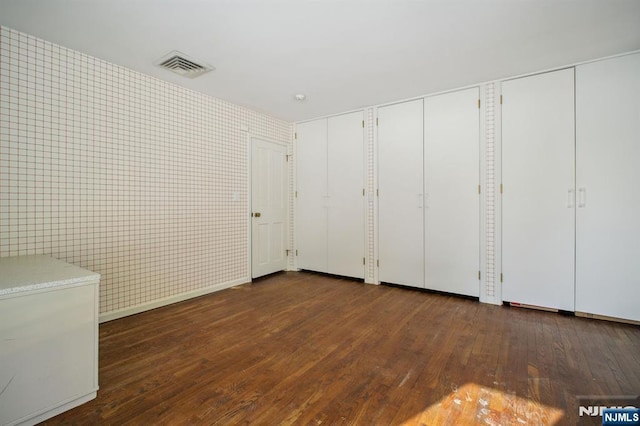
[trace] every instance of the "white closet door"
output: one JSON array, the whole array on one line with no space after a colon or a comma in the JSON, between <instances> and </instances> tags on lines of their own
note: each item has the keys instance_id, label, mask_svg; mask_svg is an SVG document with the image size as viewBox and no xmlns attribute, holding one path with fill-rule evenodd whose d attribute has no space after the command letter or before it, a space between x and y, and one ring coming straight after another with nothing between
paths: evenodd
<instances>
[{"instance_id":1,"label":"white closet door","mask_svg":"<svg viewBox=\"0 0 640 426\"><path fill-rule=\"evenodd\" d=\"M359 278L364 278L364 267L363 263L364 249L364 210L363 206L364 198L363 194L364 182L363 150L364 132L362 111L328 118L328 199L329 203L328 216L328 273Z\"/></svg>"},{"instance_id":2,"label":"white closet door","mask_svg":"<svg viewBox=\"0 0 640 426\"><path fill-rule=\"evenodd\" d=\"M327 119L316 120L296 125L297 138L296 143L297 167L297 203L296 216L297 252L297 268L322 272L327 272Z\"/></svg>"},{"instance_id":3,"label":"white closet door","mask_svg":"<svg viewBox=\"0 0 640 426\"><path fill-rule=\"evenodd\" d=\"M640 259L640 169L638 162L640 155L640 53L579 66L576 70L577 162L577 190L578 196L576 250L576 311L640 321L640 277L638 267Z\"/></svg>"},{"instance_id":4,"label":"white closet door","mask_svg":"<svg viewBox=\"0 0 640 426\"><path fill-rule=\"evenodd\" d=\"M479 196L478 192L479 178L479 88L465 90L426 98L424 102L425 138L424 154L425 192L425 288L479 297Z\"/></svg>"},{"instance_id":5,"label":"white closet door","mask_svg":"<svg viewBox=\"0 0 640 426\"><path fill-rule=\"evenodd\" d=\"M252 153L251 157L252 169L251 207L252 215L252 279L262 276L286 269L286 251L288 191L286 157L286 146L255 138L252 141Z\"/></svg>"},{"instance_id":6,"label":"white closet door","mask_svg":"<svg viewBox=\"0 0 640 426\"><path fill-rule=\"evenodd\" d=\"M378 108L378 177L379 199L378 207L379 229L379 281L417 287L424 287L424 253L423 182L423 99L414 101Z\"/></svg>"},{"instance_id":7,"label":"white closet door","mask_svg":"<svg viewBox=\"0 0 640 426\"><path fill-rule=\"evenodd\" d=\"M574 246L575 242L574 177L575 162L574 113L574 69L568 69L504 82L502 86L503 101L502 110L502 179L504 186L502 201L502 231L503 299L507 301L572 311L574 310Z\"/></svg>"}]
</instances>

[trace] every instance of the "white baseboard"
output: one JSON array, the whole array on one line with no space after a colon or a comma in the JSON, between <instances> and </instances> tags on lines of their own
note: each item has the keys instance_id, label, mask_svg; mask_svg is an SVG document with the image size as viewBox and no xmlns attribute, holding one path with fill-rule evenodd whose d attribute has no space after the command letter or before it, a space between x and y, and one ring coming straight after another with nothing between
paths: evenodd
<instances>
[{"instance_id":1,"label":"white baseboard","mask_svg":"<svg viewBox=\"0 0 640 426\"><path fill-rule=\"evenodd\" d=\"M102 314L100 314L99 319L100 323L106 322L160 307L168 305L225 289L238 285L251 282L250 278L246 277L235 280L188 292L142 304Z\"/></svg>"}]
</instances>

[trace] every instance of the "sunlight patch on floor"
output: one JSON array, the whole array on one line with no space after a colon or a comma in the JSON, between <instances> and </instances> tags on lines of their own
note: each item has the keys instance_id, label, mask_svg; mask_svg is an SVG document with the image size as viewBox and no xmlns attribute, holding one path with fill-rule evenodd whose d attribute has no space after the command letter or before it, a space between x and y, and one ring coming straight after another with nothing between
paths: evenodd
<instances>
[{"instance_id":1,"label":"sunlight patch on floor","mask_svg":"<svg viewBox=\"0 0 640 426\"><path fill-rule=\"evenodd\" d=\"M516 396L515 393L509 393L472 383L468 383L458 388L442 399L403 423L403 425L490 425L494 426L503 425L553 425L558 423L562 418L564 414L562 410L544 405L526 398Z\"/></svg>"}]
</instances>

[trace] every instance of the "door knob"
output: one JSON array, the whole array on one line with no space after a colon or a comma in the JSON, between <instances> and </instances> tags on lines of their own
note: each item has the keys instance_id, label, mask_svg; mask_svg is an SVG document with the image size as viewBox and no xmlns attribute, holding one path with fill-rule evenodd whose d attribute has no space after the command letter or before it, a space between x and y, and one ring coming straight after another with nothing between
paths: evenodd
<instances>
[{"instance_id":1,"label":"door knob","mask_svg":"<svg viewBox=\"0 0 640 426\"><path fill-rule=\"evenodd\" d=\"M261 213L259 212L257 212L253 215L256 217L261 217Z\"/></svg>"}]
</instances>

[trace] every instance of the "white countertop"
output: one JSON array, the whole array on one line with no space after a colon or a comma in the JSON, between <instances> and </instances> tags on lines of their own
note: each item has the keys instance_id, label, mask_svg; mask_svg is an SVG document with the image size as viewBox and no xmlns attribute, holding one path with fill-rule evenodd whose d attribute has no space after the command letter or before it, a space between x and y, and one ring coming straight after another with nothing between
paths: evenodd
<instances>
[{"instance_id":1,"label":"white countertop","mask_svg":"<svg viewBox=\"0 0 640 426\"><path fill-rule=\"evenodd\" d=\"M48 288L84 283L90 280L99 280L100 274L70 264L47 256L34 255L30 256L0 257L0 296L5 295Z\"/></svg>"}]
</instances>

